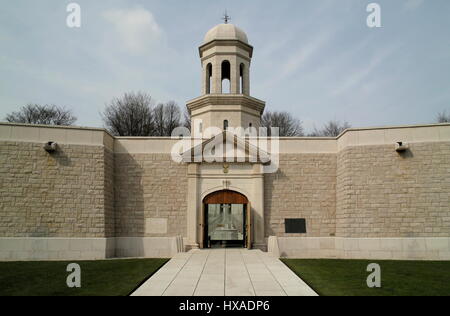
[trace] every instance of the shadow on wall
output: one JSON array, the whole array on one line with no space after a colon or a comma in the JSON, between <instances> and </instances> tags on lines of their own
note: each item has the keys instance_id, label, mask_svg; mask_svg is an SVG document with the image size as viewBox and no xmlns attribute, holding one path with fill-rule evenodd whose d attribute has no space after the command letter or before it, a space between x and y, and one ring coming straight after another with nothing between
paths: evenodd
<instances>
[{"instance_id":1,"label":"shadow on wall","mask_svg":"<svg viewBox=\"0 0 450 316\"><path fill-rule=\"evenodd\" d=\"M32 147L39 153L39 159L44 158L41 163L35 161L33 164L33 173L40 174L40 181L44 181L47 179L51 179L55 178L49 175L54 174L58 175L60 171L64 174L64 170L59 167L71 167L73 163L71 159L64 150L64 146L58 145L57 146L55 151L49 152L44 151L40 145ZM59 237L59 233L51 229L51 226L55 219L50 216L42 216L35 218L36 224L35 226L31 226L31 230L27 233L27 237L37 238L54 237ZM55 192L54 183L46 184L40 183L40 197L43 202L42 202L41 206L43 206L48 214L54 214L56 211L57 215L65 212L58 203L54 202L55 196ZM23 199L28 199L25 195ZM29 213L27 210L27 217Z\"/></svg>"},{"instance_id":2,"label":"shadow on wall","mask_svg":"<svg viewBox=\"0 0 450 316\"><path fill-rule=\"evenodd\" d=\"M115 220L114 197L114 153L106 147L103 149L104 159L104 222L106 242L106 257L115 257Z\"/></svg>"},{"instance_id":3,"label":"shadow on wall","mask_svg":"<svg viewBox=\"0 0 450 316\"><path fill-rule=\"evenodd\" d=\"M54 152L53 153L49 153L49 159L54 159L54 160L58 165L66 167L70 167L72 164L72 162L70 158L63 149L65 148L60 146L62 145L58 145L58 149Z\"/></svg>"},{"instance_id":4,"label":"shadow on wall","mask_svg":"<svg viewBox=\"0 0 450 316\"><path fill-rule=\"evenodd\" d=\"M256 235L256 230L255 232L256 227L259 227L261 222L263 221L263 218L257 213L253 207L251 209L252 218L251 239L253 244L259 241L257 240ZM262 236L263 240L265 240L265 237L267 236ZM267 251L267 249L260 249L263 251ZM264 232L265 235L267 235L267 232ZM264 223L263 223L264 225L266 224Z\"/></svg>"},{"instance_id":5,"label":"shadow on wall","mask_svg":"<svg viewBox=\"0 0 450 316\"><path fill-rule=\"evenodd\" d=\"M115 231L116 241L116 257L136 257L144 255L143 237L145 236L145 228L144 197L143 178L144 168L131 154L114 154L114 197L115 219Z\"/></svg>"},{"instance_id":6,"label":"shadow on wall","mask_svg":"<svg viewBox=\"0 0 450 316\"><path fill-rule=\"evenodd\" d=\"M407 149L407 150L400 152L399 151L399 156L404 159L414 158L414 155L410 148Z\"/></svg>"},{"instance_id":7,"label":"shadow on wall","mask_svg":"<svg viewBox=\"0 0 450 316\"><path fill-rule=\"evenodd\" d=\"M52 217L47 219L40 215L38 226L30 233L30 237L84 237L100 238L105 237L104 252L104 257L109 258L115 256L115 244L114 233L114 189L113 185L114 165L113 153L104 148L101 156L102 149L94 148L85 149L84 146L71 146L57 145L56 150L44 152L47 159L42 166L43 180L48 178L57 180L47 189L41 189L41 198L45 200L44 204L47 209L51 209L53 214L57 214L70 222L73 228L85 228L89 230L77 236L76 230L71 232L69 236L62 236L51 227L58 220ZM101 226L95 226L88 220L84 220L85 216L79 217L80 213L98 216L102 215L103 223L96 222L95 225L103 224L104 231L93 234L89 229L95 228L101 228ZM87 204L78 201L76 208L66 207L65 202L67 198L79 200L88 200ZM56 193L56 200L48 205L47 194L52 196ZM60 190L64 190L65 197L58 197ZM62 178L66 180L62 185L58 183ZM101 183L104 187L98 188ZM94 181L98 183L93 186ZM94 213L85 213L89 211Z\"/></svg>"},{"instance_id":8,"label":"shadow on wall","mask_svg":"<svg viewBox=\"0 0 450 316\"><path fill-rule=\"evenodd\" d=\"M282 182L288 180L288 178L284 172L279 169L276 173L272 174L266 174L264 178L264 219L265 223L264 224L266 229L265 233L265 237L272 236L276 236L277 232L274 231L273 226L270 218L271 214L274 215L273 202L275 200L280 200L281 197L277 196L274 197L274 193L276 194L276 189L275 182L281 181ZM284 225L281 221L278 226Z\"/></svg>"},{"instance_id":9,"label":"shadow on wall","mask_svg":"<svg viewBox=\"0 0 450 316\"><path fill-rule=\"evenodd\" d=\"M28 234L28 237L36 238L49 237L50 237L50 235L49 228L47 224L42 224L35 228Z\"/></svg>"}]
</instances>

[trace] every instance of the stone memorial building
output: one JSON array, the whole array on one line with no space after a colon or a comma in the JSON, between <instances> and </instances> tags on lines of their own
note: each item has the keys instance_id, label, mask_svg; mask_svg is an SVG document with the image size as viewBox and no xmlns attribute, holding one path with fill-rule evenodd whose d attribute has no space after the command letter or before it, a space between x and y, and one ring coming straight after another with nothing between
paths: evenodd
<instances>
[{"instance_id":1,"label":"stone memorial building","mask_svg":"<svg viewBox=\"0 0 450 316\"><path fill-rule=\"evenodd\" d=\"M116 257L168 257L190 249L216 247L243 247L263 249L278 256L304 258L352 258L450 260L450 124L349 129L337 137L321 138L264 136L250 132L259 129L266 103L251 96L251 64L253 50L244 31L231 24L220 24L208 32L200 48L202 95L186 104L192 118L192 137L115 137L103 129L90 128L42 126L0 123L0 260L93 259ZM235 134L231 131L239 126L251 135Z\"/></svg>"}]
</instances>

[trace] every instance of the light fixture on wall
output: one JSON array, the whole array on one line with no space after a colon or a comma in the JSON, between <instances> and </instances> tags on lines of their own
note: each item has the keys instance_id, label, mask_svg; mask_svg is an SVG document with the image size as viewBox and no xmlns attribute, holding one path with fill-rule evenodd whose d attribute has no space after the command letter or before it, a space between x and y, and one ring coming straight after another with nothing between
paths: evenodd
<instances>
[{"instance_id":1,"label":"light fixture on wall","mask_svg":"<svg viewBox=\"0 0 450 316\"><path fill-rule=\"evenodd\" d=\"M409 148L410 147L406 144L402 142L397 142L396 145L396 150L398 153L402 153L406 152Z\"/></svg>"},{"instance_id":2,"label":"light fixture on wall","mask_svg":"<svg viewBox=\"0 0 450 316\"><path fill-rule=\"evenodd\" d=\"M56 151L57 149L57 143L52 141L48 141L50 142L45 143L43 147L45 151L49 152L47 153L52 153Z\"/></svg>"}]
</instances>

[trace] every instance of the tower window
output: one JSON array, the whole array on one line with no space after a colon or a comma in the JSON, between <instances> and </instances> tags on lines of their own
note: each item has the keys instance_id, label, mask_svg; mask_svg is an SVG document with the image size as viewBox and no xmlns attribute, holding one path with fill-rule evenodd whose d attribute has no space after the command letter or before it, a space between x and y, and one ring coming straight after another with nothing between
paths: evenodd
<instances>
[{"instance_id":1,"label":"tower window","mask_svg":"<svg viewBox=\"0 0 450 316\"><path fill-rule=\"evenodd\" d=\"M224 131L228 130L229 124L228 120L224 120L223 125L223 129Z\"/></svg>"},{"instance_id":2,"label":"tower window","mask_svg":"<svg viewBox=\"0 0 450 316\"><path fill-rule=\"evenodd\" d=\"M222 62L221 70L222 72L221 80L222 86L222 93L231 93L231 66L229 61L226 60Z\"/></svg>"},{"instance_id":3,"label":"tower window","mask_svg":"<svg viewBox=\"0 0 450 316\"><path fill-rule=\"evenodd\" d=\"M240 64L240 83L239 81L240 87L240 93L243 94L244 94L244 66L245 68L244 64Z\"/></svg>"},{"instance_id":4,"label":"tower window","mask_svg":"<svg viewBox=\"0 0 450 316\"><path fill-rule=\"evenodd\" d=\"M211 93L212 79L212 65L210 62L207 66L206 71L206 94L210 94Z\"/></svg>"}]
</instances>

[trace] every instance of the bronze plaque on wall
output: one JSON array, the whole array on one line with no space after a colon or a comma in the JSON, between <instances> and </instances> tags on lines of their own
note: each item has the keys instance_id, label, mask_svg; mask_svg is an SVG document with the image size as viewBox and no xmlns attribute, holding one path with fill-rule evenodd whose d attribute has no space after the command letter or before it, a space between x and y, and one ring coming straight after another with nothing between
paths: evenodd
<instances>
[{"instance_id":1,"label":"bronze plaque on wall","mask_svg":"<svg viewBox=\"0 0 450 316\"><path fill-rule=\"evenodd\" d=\"M304 219L285 219L285 233L290 234L305 234L306 232L306 220Z\"/></svg>"}]
</instances>

